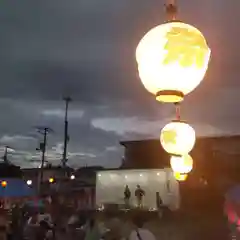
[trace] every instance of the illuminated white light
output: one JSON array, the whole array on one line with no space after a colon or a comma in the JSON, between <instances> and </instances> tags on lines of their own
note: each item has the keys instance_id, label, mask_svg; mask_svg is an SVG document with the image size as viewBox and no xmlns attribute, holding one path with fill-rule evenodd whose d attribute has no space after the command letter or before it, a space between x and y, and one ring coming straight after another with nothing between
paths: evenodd
<instances>
[{"instance_id":1,"label":"illuminated white light","mask_svg":"<svg viewBox=\"0 0 240 240\"><path fill-rule=\"evenodd\" d=\"M70 178L72 180L76 179L75 178L75 175L71 175Z\"/></svg>"},{"instance_id":2,"label":"illuminated white light","mask_svg":"<svg viewBox=\"0 0 240 240\"><path fill-rule=\"evenodd\" d=\"M144 175L140 174L140 178L141 177Z\"/></svg>"},{"instance_id":3,"label":"illuminated white light","mask_svg":"<svg viewBox=\"0 0 240 240\"><path fill-rule=\"evenodd\" d=\"M125 176L125 180L126 179L129 177Z\"/></svg>"},{"instance_id":4,"label":"illuminated white light","mask_svg":"<svg viewBox=\"0 0 240 240\"><path fill-rule=\"evenodd\" d=\"M27 182L27 185L32 185L32 180L27 180L26 184Z\"/></svg>"},{"instance_id":5,"label":"illuminated white light","mask_svg":"<svg viewBox=\"0 0 240 240\"><path fill-rule=\"evenodd\" d=\"M158 171L157 176L160 176L160 173Z\"/></svg>"},{"instance_id":6,"label":"illuminated white light","mask_svg":"<svg viewBox=\"0 0 240 240\"><path fill-rule=\"evenodd\" d=\"M98 177L101 177L101 174L98 174Z\"/></svg>"}]
</instances>

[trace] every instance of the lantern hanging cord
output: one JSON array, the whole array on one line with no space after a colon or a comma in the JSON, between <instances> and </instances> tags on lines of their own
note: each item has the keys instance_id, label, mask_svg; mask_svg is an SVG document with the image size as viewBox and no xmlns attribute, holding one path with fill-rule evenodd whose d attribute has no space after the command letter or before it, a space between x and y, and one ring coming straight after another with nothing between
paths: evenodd
<instances>
[{"instance_id":1,"label":"lantern hanging cord","mask_svg":"<svg viewBox=\"0 0 240 240\"><path fill-rule=\"evenodd\" d=\"M180 108L180 104L179 103L175 103L176 116L176 120L180 121L181 119Z\"/></svg>"},{"instance_id":2,"label":"lantern hanging cord","mask_svg":"<svg viewBox=\"0 0 240 240\"><path fill-rule=\"evenodd\" d=\"M166 2L165 7L167 16L167 20L170 21L175 21L177 17L177 13L178 11L176 3L176 0L167 0L167 4Z\"/></svg>"}]
</instances>

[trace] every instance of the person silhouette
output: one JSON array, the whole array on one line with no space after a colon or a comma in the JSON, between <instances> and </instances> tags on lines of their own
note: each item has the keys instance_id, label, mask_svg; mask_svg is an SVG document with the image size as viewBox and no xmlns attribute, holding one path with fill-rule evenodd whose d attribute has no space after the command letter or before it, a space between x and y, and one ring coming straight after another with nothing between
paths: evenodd
<instances>
[{"instance_id":1,"label":"person silhouette","mask_svg":"<svg viewBox=\"0 0 240 240\"><path fill-rule=\"evenodd\" d=\"M145 195L145 191L139 186L141 185L137 185L137 187L135 191L135 194L137 202L137 206L138 208L142 208L143 206L143 198Z\"/></svg>"},{"instance_id":2,"label":"person silhouette","mask_svg":"<svg viewBox=\"0 0 240 240\"><path fill-rule=\"evenodd\" d=\"M124 198L125 206L129 208L130 206L131 191L130 190L128 185L125 186L124 194Z\"/></svg>"}]
</instances>

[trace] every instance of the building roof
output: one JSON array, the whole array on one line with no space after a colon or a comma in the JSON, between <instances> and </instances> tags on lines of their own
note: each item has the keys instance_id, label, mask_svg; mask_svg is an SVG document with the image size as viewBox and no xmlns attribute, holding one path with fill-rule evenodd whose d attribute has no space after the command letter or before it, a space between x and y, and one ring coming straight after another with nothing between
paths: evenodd
<instances>
[{"instance_id":1,"label":"building roof","mask_svg":"<svg viewBox=\"0 0 240 240\"><path fill-rule=\"evenodd\" d=\"M100 166L84 166L86 167L81 167L76 170L77 171L79 172L84 171L96 171L104 169L104 167Z\"/></svg>"},{"instance_id":2,"label":"building roof","mask_svg":"<svg viewBox=\"0 0 240 240\"><path fill-rule=\"evenodd\" d=\"M20 178L22 176L22 172L19 166L14 165L10 163L7 163L3 162L1 163L0 164L0 175L3 179L3 177L8 178Z\"/></svg>"},{"instance_id":3,"label":"building roof","mask_svg":"<svg viewBox=\"0 0 240 240\"><path fill-rule=\"evenodd\" d=\"M197 137L196 141L213 141L230 140L240 140L240 135L225 135L223 136L218 135L214 136L201 136ZM151 144L155 143L159 143L159 139L143 139L141 140L132 140L120 141L120 145L126 147L130 145L139 144L144 144L148 143Z\"/></svg>"},{"instance_id":4,"label":"building roof","mask_svg":"<svg viewBox=\"0 0 240 240\"><path fill-rule=\"evenodd\" d=\"M52 172L52 170L57 171L64 171L62 170L66 171L65 170L69 171L73 171L73 168L69 167L66 167L65 169L61 166L48 166L50 167L45 167L44 166L43 171L47 171L51 170ZM23 168L22 171L27 172L39 172L39 169L41 168Z\"/></svg>"}]
</instances>

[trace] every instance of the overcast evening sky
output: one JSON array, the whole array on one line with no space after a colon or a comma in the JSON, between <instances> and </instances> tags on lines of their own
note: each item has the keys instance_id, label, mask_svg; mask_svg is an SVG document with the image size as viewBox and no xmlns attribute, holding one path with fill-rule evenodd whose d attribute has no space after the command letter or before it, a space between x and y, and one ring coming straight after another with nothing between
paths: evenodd
<instances>
[{"instance_id":1,"label":"overcast evening sky","mask_svg":"<svg viewBox=\"0 0 240 240\"><path fill-rule=\"evenodd\" d=\"M70 95L75 100L70 104L69 119L69 131L70 135L69 150L69 165L76 167L86 165L99 165L115 167L120 164L123 150L119 145L119 141L149 138L158 138L160 130L175 114L172 106L159 104L143 87L137 75L135 56L135 49L142 36L151 28L164 21L163 0L20 0L1 1L0 14L0 146L8 145L16 150L10 154L10 159L15 163L25 167L39 166L40 155L35 151L40 139L33 127L39 125L48 126L54 129L48 140L48 160L57 165L62 155L64 103L61 99L63 95ZM239 133L240 112L239 108L240 94L240 86L239 82L240 68L239 62L240 56L239 46L240 30L238 26L240 1L206 0L179 0L181 19L196 26L204 33L212 50L212 58L207 76L198 89L186 97L182 107L182 114L194 127L198 135L219 135Z\"/></svg>"}]
</instances>

